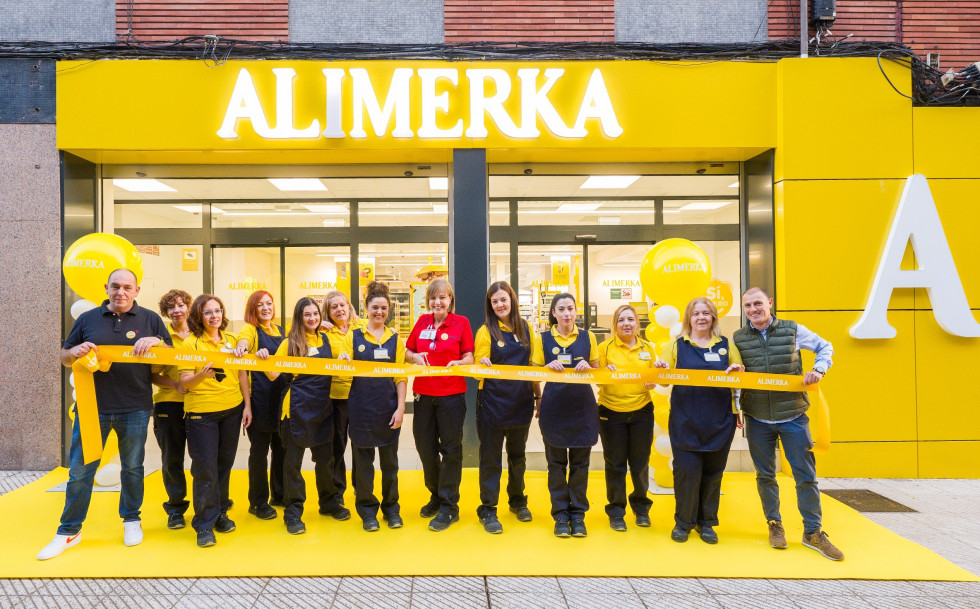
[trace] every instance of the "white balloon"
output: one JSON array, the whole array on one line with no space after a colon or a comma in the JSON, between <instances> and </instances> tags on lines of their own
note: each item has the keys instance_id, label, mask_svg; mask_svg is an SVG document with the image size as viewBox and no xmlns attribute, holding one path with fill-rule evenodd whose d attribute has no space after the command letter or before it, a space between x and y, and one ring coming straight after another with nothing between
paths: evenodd
<instances>
[{"instance_id":1,"label":"white balloon","mask_svg":"<svg viewBox=\"0 0 980 609\"><path fill-rule=\"evenodd\" d=\"M666 432L659 424L655 422L653 430L654 436L655 437Z\"/></svg>"},{"instance_id":2,"label":"white balloon","mask_svg":"<svg viewBox=\"0 0 980 609\"><path fill-rule=\"evenodd\" d=\"M79 300L72 304L70 308L70 313L74 320L76 319L82 314L99 306L87 300Z\"/></svg>"},{"instance_id":3,"label":"white balloon","mask_svg":"<svg viewBox=\"0 0 980 609\"><path fill-rule=\"evenodd\" d=\"M668 466L671 472L672 471L674 470L674 459L672 458L670 458L668 462Z\"/></svg>"},{"instance_id":4,"label":"white balloon","mask_svg":"<svg viewBox=\"0 0 980 609\"><path fill-rule=\"evenodd\" d=\"M655 438L654 445L655 450L661 455L667 457L672 457L672 450L670 442L669 435L664 434Z\"/></svg>"},{"instance_id":5,"label":"white balloon","mask_svg":"<svg viewBox=\"0 0 980 609\"><path fill-rule=\"evenodd\" d=\"M682 332L682 323L678 322L670 327L670 336L672 339L676 338L680 336Z\"/></svg>"},{"instance_id":6,"label":"white balloon","mask_svg":"<svg viewBox=\"0 0 980 609\"><path fill-rule=\"evenodd\" d=\"M73 372L69 374L69 378L68 380L71 387L74 387L75 385L74 376Z\"/></svg>"},{"instance_id":7,"label":"white balloon","mask_svg":"<svg viewBox=\"0 0 980 609\"><path fill-rule=\"evenodd\" d=\"M72 400L75 401L76 401L76 392L73 388L72 393Z\"/></svg>"},{"instance_id":8,"label":"white balloon","mask_svg":"<svg viewBox=\"0 0 980 609\"><path fill-rule=\"evenodd\" d=\"M669 386L656 385L653 391L661 395L669 395L671 391L672 386L668 385Z\"/></svg>"},{"instance_id":9,"label":"white balloon","mask_svg":"<svg viewBox=\"0 0 980 609\"><path fill-rule=\"evenodd\" d=\"M117 463L111 462L104 465L98 469L95 475L95 480L96 484L106 487L110 486L114 486L120 483L121 466Z\"/></svg>"},{"instance_id":10,"label":"white balloon","mask_svg":"<svg viewBox=\"0 0 980 609\"><path fill-rule=\"evenodd\" d=\"M663 305L656 310L654 315L656 323L659 327L669 328L680 321L680 313L673 305Z\"/></svg>"}]
</instances>

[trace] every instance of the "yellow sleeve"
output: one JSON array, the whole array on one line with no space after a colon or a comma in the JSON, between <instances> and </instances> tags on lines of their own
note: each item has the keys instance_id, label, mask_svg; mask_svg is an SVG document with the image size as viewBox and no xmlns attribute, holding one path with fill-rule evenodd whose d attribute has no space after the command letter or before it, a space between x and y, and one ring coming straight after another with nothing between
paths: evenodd
<instances>
[{"instance_id":1,"label":"yellow sleeve","mask_svg":"<svg viewBox=\"0 0 980 609\"><path fill-rule=\"evenodd\" d=\"M491 339L489 331L486 325L482 325L478 330L474 339L474 359L476 363L479 363L482 358L490 358L491 352Z\"/></svg>"},{"instance_id":2,"label":"yellow sleeve","mask_svg":"<svg viewBox=\"0 0 980 609\"><path fill-rule=\"evenodd\" d=\"M287 339L281 342L277 348L276 352L273 354L276 356L288 356L288 346L289 340Z\"/></svg>"},{"instance_id":3,"label":"yellow sleeve","mask_svg":"<svg viewBox=\"0 0 980 609\"><path fill-rule=\"evenodd\" d=\"M599 359L599 353L595 336L591 331L588 331L589 338L590 344L590 349L589 364L597 363Z\"/></svg>"},{"instance_id":4,"label":"yellow sleeve","mask_svg":"<svg viewBox=\"0 0 980 609\"><path fill-rule=\"evenodd\" d=\"M669 342L664 346L660 356L660 358L668 363L671 369L676 368L677 352L677 341L684 339L679 337L676 339Z\"/></svg>"},{"instance_id":5,"label":"yellow sleeve","mask_svg":"<svg viewBox=\"0 0 980 609\"><path fill-rule=\"evenodd\" d=\"M247 347L248 353L255 353L257 350L257 329L251 324L245 323L241 329L238 336L238 341L245 340L247 343Z\"/></svg>"},{"instance_id":6,"label":"yellow sleeve","mask_svg":"<svg viewBox=\"0 0 980 609\"><path fill-rule=\"evenodd\" d=\"M611 338L600 344L598 349L599 351L598 359L600 368L606 368L609 363L606 356L608 352L608 345L615 339Z\"/></svg>"},{"instance_id":7,"label":"yellow sleeve","mask_svg":"<svg viewBox=\"0 0 980 609\"><path fill-rule=\"evenodd\" d=\"M733 341L729 340L729 365L736 364L744 364L739 351L735 345Z\"/></svg>"},{"instance_id":8,"label":"yellow sleeve","mask_svg":"<svg viewBox=\"0 0 980 609\"><path fill-rule=\"evenodd\" d=\"M532 330L531 345L531 353L530 364L534 366L545 366L545 360L543 350L543 345L541 335Z\"/></svg>"},{"instance_id":9,"label":"yellow sleeve","mask_svg":"<svg viewBox=\"0 0 980 609\"><path fill-rule=\"evenodd\" d=\"M401 364L405 363L405 351L406 353L405 341L399 336L397 340L395 364ZM407 377L394 377L393 379L396 387L398 383L403 382L407 383Z\"/></svg>"}]
</instances>

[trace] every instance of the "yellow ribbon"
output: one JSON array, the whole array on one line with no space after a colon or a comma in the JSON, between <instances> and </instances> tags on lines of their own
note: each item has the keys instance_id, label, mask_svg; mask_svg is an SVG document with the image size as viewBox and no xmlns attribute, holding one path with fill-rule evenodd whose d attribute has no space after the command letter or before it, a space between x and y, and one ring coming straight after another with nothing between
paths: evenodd
<instances>
[{"instance_id":1,"label":"yellow ribbon","mask_svg":"<svg viewBox=\"0 0 980 609\"><path fill-rule=\"evenodd\" d=\"M501 365L490 367L475 365L450 367L368 362L317 358L272 356L264 360L250 354L239 357L228 353L179 350L155 347L142 357L134 356L131 348L123 346L99 346L96 355L92 353L74 362L76 401L85 463L101 458L101 439L93 376L94 371L107 371L112 363L136 363L199 368L210 362L215 367L254 371L329 375L350 377L459 376L484 379L555 382L582 384L644 384L649 383L717 387L736 389L746 388L798 392L805 390L802 376L740 372L728 374L721 372L689 370L667 370L655 368L611 370L596 369L580 372L569 371L557 372L542 367Z\"/></svg>"}]
</instances>

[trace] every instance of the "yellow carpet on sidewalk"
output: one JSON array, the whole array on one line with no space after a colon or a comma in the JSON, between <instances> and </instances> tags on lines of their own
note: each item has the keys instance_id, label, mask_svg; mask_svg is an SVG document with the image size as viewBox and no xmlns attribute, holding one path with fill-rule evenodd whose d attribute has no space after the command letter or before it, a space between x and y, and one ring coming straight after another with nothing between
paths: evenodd
<instances>
[{"instance_id":1,"label":"yellow carpet on sidewalk","mask_svg":"<svg viewBox=\"0 0 980 609\"><path fill-rule=\"evenodd\" d=\"M117 510L118 493L95 492L79 545L44 563L34 558L56 532L65 494L46 491L66 479L67 471L61 468L25 487L0 497L0 517L6 525L4 550L0 555L0 578L135 577L368 576L651 576L674 577L853 579L980 581L976 576L932 552L885 529L837 501L823 496L824 528L847 557L835 563L800 545L802 533L791 478L780 479L789 549L779 551L770 548L752 473L725 474L717 546L706 545L693 532L687 544L670 541L674 504L673 496L653 497L652 528L637 528L628 516L628 532L613 532L603 511L605 490L602 472L591 473L589 494L592 507L587 516L588 538L554 538L545 472L528 472L526 482L534 521L520 524L505 506L499 511L504 534L485 534L475 514L478 501L477 470L464 470L460 521L443 533L430 532L418 511L427 498L420 470L400 473L401 504L405 528L365 533L356 514L345 523L317 514L315 498L307 502L306 535L287 535L281 518L263 522L247 513L247 473L235 470L231 484L235 505L229 516L238 523L236 532L217 536L216 547L197 549L193 529L168 530L162 506L164 492L159 472L147 477L142 519L146 538L140 546L124 547ZM309 492L314 492L313 472L306 472ZM347 507L353 507L352 491L348 488Z\"/></svg>"}]
</instances>

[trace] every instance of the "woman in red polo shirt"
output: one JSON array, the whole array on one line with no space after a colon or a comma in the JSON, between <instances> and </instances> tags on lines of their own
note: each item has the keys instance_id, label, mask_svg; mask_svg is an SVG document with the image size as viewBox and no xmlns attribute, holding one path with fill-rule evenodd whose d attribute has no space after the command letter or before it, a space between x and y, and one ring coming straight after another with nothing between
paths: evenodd
<instances>
[{"instance_id":1,"label":"woman in red polo shirt","mask_svg":"<svg viewBox=\"0 0 980 609\"><path fill-rule=\"evenodd\" d=\"M430 530L443 531L459 519L459 491L462 468L462 443L466 385L462 376L415 377L413 389L415 395L413 425L413 434L423 468L424 482L430 493L430 500L421 510L421 517L432 518L429 525ZM406 362L422 365L449 366L474 364L474 344L470 323L465 317L454 314L454 293L448 281L438 278L429 283L426 292L426 301L429 313L420 317L406 342Z\"/></svg>"}]
</instances>

